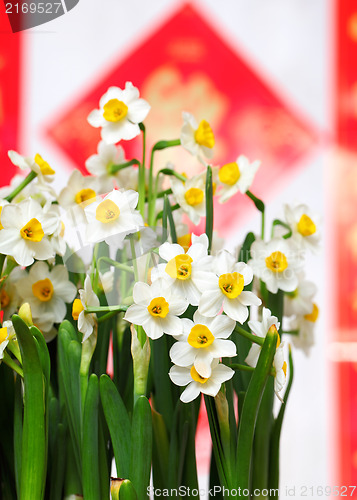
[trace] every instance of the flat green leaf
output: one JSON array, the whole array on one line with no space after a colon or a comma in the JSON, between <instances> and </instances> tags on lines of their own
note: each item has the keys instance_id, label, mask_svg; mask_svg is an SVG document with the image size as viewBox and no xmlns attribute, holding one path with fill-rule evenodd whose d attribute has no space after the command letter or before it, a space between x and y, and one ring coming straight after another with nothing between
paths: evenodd
<instances>
[{"instance_id":1,"label":"flat green leaf","mask_svg":"<svg viewBox=\"0 0 357 500\"><path fill-rule=\"evenodd\" d=\"M129 478L129 473L131 450L131 426L128 414L126 408L116 387L110 378L106 375L102 375L100 379L100 394L102 405L112 442L117 471L118 476L122 478Z\"/></svg>"},{"instance_id":2,"label":"flat green leaf","mask_svg":"<svg viewBox=\"0 0 357 500\"><path fill-rule=\"evenodd\" d=\"M213 219L214 215L213 202L213 195L212 172L212 168L208 165L206 176L206 193L205 191L206 197L206 226L205 231L207 235L209 241L209 245L208 249L210 254L212 244L213 228Z\"/></svg>"},{"instance_id":3,"label":"flat green leaf","mask_svg":"<svg viewBox=\"0 0 357 500\"><path fill-rule=\"evenodd\" d=\"M24 411L22 445L21 473L20 488L20 500L40 500L44 498L45 481L46 473L46 448L47 450L45 417L46 413L44 393L44 377L37 343L24 321L18 315L13 315L12 320L15 329L21 352L24 376Z\"/></svg>"},{"instance_id":4,"label":"flat green leaf","mask_svg":"<svg viewBox=\"0 0 357 500\"><path fill-rule=\"evenodd\" d=\"M83 423L82 456L82 472L83 492L86 500L100 500L100 488L99 465L99 450L98 445L99 441L98 430L98 416L99 394L98 379L96 375L92 374L89 379L89 381L84 408Z\"/></svg>"},{"instance_id":5,"label":"flat green leaf","mask_svg":"<svg viewBox=\"0 0 357 500\"><path fill-rule=\"evenodd\" d=\"M148 400L145 396L140 396L135 404L132 421L132 428L131 437L132 445L130 465L130 472L129 477L133 484L140 500L144 500L147 496L147 488L150 483L150 478L152 451L152 417L150 404Z\"/></svg>"}]
</instances>

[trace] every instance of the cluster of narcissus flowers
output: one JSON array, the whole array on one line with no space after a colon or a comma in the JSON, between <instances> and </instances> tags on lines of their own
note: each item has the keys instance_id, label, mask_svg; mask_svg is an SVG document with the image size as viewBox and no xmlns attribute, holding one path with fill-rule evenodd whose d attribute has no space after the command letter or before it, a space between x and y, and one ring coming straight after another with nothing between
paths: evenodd
<instances>
[{"instance_id":1,"label":"cluster of narcissus flowers","mask_svg":"<svg viewBox=\"0 0 357 500\"><path fill-rule=\"evenodd\" d=\"M215 138L212 128L206 120L197 122L191 113L184 112L180 139L157 142L153 149L149 169L137 160L126 160L125 147L119 141L131 140L145 130L143 122L151 108L131 82L127 82L124 90L111 86L101 99L98 108L87 117L90 124L101 129L101 140L95 153L85 163L90 176L74 170L64 188L56 194L52 182L55 172L41 156L24 157L14 151L9 151L9 158L19 169L28 171L27 177L15 176L10 187L0 189L0 252L2 256L1 307L5 321L0 331L0 356L14 338L10 317L24 302L30 305L33 321L49 341L56 336L58 324L67 317L72 303L72 314L85 343L105 319L101 312L126 312L118 318L141 328L153 341L167 334L174 339L169 354L173 365L168 373L173 383L185 388L181 395L181 401L190 402L201 393L215 397L223 384L235 374L230 360L238 355L234 338L241 333L253 341L245 362L252 367L256 366L263 340L271 327L279 331L281 320L265 307L268 294L284 293L285 309L284 316L290 318L290 333L294 344L307 352L313 343L313 327L319 311L313 300L316 287L303 276L304 251L317 248L319 237L319 220L306 205L286 206L284 220L276 219L273 224L274 234L268 242L264 237L264 204L249 191L260 164L242 155L221 166L208 165L207 161L213 157ZM207 210L216 198L223 204L239 193L248 196L262 214L262 232L248 248L249 259L223 249ZM196 157L201 173L190 177L182 174L170 163L157 172L154 168L154 151L179 145ZM272 370L277 395L283 389L286 373L282 342L277 347ZM206 216L206 233L197 236L191 226L200 223ZM117 281L114 268L122 269L131 279ZM169 178L168 189L162 189L164 176ZM100 268L99 261L107 264L105 274ZM89 259L81 254L82 249L89 250Z\"/></svg>"}]
</instances>

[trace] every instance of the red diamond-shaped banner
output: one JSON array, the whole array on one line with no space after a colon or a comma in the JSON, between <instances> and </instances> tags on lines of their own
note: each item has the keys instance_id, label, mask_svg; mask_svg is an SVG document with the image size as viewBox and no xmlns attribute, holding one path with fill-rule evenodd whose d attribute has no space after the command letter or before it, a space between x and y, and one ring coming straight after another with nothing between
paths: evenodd
<instances>
[{"instance_id":1,"label":"red diamond-shaped banner","mask_svg":"<svg viewBox=\"0 0 357 500\"><path fill-rule=\"evenodd\" d=\"M310 149L314 141L312 130L288 109L282 101L202 17L191 5L185 5L124 59L121 52L118 65L113 61L108 72L94 88L84 89L75 106L68 110L49 127L49 134L83 171L85 160L94 153L99 139L99 131L90 127L86 119L91 110L98 107L98 100L110 85L124 87L127 79L140 89L142 96L153 106L146 121L147 135L149 146L158 140L179 138L182 121L181 114L182 110L192 112L198 121L205 119L211 124L216 136L215 164L234 161L241 153L252 159L262 159L261 171L254 185L254 193L265 195L270 186L283 176L291 176L295 161ZM249 200L236 197L225 206L216 210L216 226L223 230L236 225L237 220L250 204ZM179 170L193 173L201 167L193 162L187 153L176 149L157 154L157 166L162 167L168 159L172 159ZM123 144L128 157L140 155L141 142L137 140ZM228 208L231 217L226 217Z\"/></svg>"}]
</instances>

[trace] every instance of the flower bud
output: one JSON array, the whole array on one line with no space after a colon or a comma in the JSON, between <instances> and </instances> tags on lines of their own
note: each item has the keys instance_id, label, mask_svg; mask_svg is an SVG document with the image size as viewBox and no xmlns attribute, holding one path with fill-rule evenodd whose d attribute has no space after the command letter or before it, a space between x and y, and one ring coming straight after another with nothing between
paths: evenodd
<instances>
[{"instance_id":1,"label":"flower bud","mask_svg":"<svg viewBox=\"0 0 357 500\"><path fill-rule=\"evenodd\" d=\"M31 308L29 303L25 303L20 307L18 315L22 319L27 325L28 326L33 326L33 322Z\"/></svg>"}]
</instances>

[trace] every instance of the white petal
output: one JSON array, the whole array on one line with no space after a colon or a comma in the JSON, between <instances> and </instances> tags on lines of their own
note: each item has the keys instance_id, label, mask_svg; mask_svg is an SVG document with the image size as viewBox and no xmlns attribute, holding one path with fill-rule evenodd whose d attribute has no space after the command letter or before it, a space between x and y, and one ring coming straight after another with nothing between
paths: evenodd
<instances>
[{"instance_id":1,"label":"white petal","mask_svg":"<svg viewBox=\"0 0 357 500\"><path fill-rule=\"evenodd\" d=\"M233 357L237 355L236 349L236 345L232 341L228 340L216 339L215 340L212 345L208 348L214 358L229 357Z\"/></svg>"},{"instance_id":2,"label":"white petal","mask_svg":"<svg viewBox=\"0 0 357 500\"><path fill-rule=\"evenodd\" d=\"M164 332L162 327L161 324L160 318L152 318L150 317L144 322L143 327L146 333L151 339L155 340L163 336Z\"/></svg>"},{"instance_id":3,"label":"white petal","mask_svg":"<svg viewBox=\"0 0 357 500\"><path fill-rule=\"evenodd\" d=\"M227 316L221 315L214 318L211 324L211 328L213 335L217 338L225 339L229 337L233 331L236 325L235 321Z\"/></svg>"},{"instance_id":4,"label":"white petal","mask_svg":"<svg viewBox=\"0 0 357 500\"><path fill-rule=\"evenodd\" d=\"M230 299L225 297L223 304L223 310L229 317L242 324L247 320L249 312L247 307L241 304L238 299Z\"/></svg>"},{"instance_id":5,"label":"white petal","mask_svg":"<svg viewBox=\"0 0 357 500\"><path fill-rule=\"evenodd\" d=\"M190 369L185 368L177 366L172 366L169 372L169 376L173 383L180 386L184 386L192 382L192 378L190 374Z\"/></svg>"},{"instance_id":6,"label":"white petal","mask_svg":"<svg viewBox=\"0 0 357 500\"><path fill-rule=\"evenodd\" d=\"M127 115L129 120L134 123L140 123L145 119L147 115L150 110L150 105L143 99L137 99L136 101L131 103L128 110L128 115Z\"/></svg>"},{"instance_id":7,"label":"white petal","mask_svg":"<svg viewBox=\"0 0 357 500\"><path fill-rule=\"evenodd\" d=\"M159 253L160 257L168 262L169 261L177 256L185 253L184 249L180 245L176 244L172 244L168 242L165 242L164 244L160 246L159 251Z\"/></svg>"},{"instance_id":8,"label":"white petal","mask_svg":"<svg viewBox=\"0 0 357 500\"><path fill-rule=\"evenodd\" d=\"M89 123L91 126L96 128L101 127L104 123L105 121L103 117L102 111L100 110L94 109L89 115L87 119Z\"/></svg>"},{"instance_id":9,"label":"white petal","mask_svg":"<svg viewBox=\"0 0 357 500\"><path fill-rule=\"evenodd\" d=\"M152 293L152 292L149 285L145 283L141 282L137 282L134 286L133 293L133 299L136 304L139 304L144 306L148 306L153 298Z\"/></svg>"},{"instance_id":10,"label":"white petal","mask_svg":"<svg viewBox=\"0 0 357 500\"><path fill-rule=\"evenodd\" d=\"M164 333L175 336L180 335L183 333L183 325L180 319L176 316L174 316L170 314L168 314L165 318L161 318L161 327L164 332Z\"/></svg>"},{"instance_id":11,"label":"white petal","mask_svg":"<svg viewBox=\"0 0 357 500\"><path fill-rule=\"evenodd\" d=\"M197 352L195 357L194 366L199 375L200 375L205 378L209 378L211 375L212 371L211 367L211 363L213 359L213 355L210 351L203 348L199 349L196 350L199 352Z\"/></svg>"},{"instance_id":12,"label":"white petal","mask_svg":"<svg viewBox=\"0 0 357 500\"><path fill-rule=\"evenodd\" d=\"M201 391L200 389L200 385L202 385L194 381L189 384L183 392L180 397L181 401L185 403L191 402L192 401L198 397Z\"/></svg>"},{"instance_id":13,"label":"white petal","mask_svg":"<svg viewBox=\"0 0 357 500\"><path fill-rule=\"evenodd\" d=\"M191 345L186 342L177 342L170 348L170 355L171 361L175 364L179 366L187 367L188 366L192 366L196 354L195 349Z\"/></svg>"},{"instance_id":14,"label":"white petal","mask_svg":"<svg viewBox=\"0 0 357 500\"><path fill-rule=\"evenodd\" d=\"M220 311L222 307L223 299L222 294L220 290L213 291L208 291L203 293L200 299L199 303L199 307L198 309L201 314L209 317L213 317L217 315Z\"/></svg>"},{"instance_id":15,"label":"white petal","mask_svg":"<svg viewBox=\"0 0 357 500\"><path fill-rule=\"evenodd\" d=\"M144 323L148 318L149 313L146 307L141 305L133 304L128 309L125 314L123 319L133 324L139 325L143 325Z\"/></svg>"},{"instance_id":16,"label":"white petal","mask_svg":"<svg viewBox=\"0 0 357 500\"><path fill-rule=\"evenodd\" d=\"M256 296L253 292L247 291L242 291L238 298L241 303L246 306L257 306L261 305L262 302L260 298Z\"/></svg>"},{"instance_id":17,"label":"white petal","mask_svg":"<svg viewBox=\"0 0 357 500\"><path fill-rule=\"evenodd\" d=\"M256 367L261 350L261 347L257 344L253 344L245 360L245 363L252 367Z\"/></svg>"}]
</instances>

